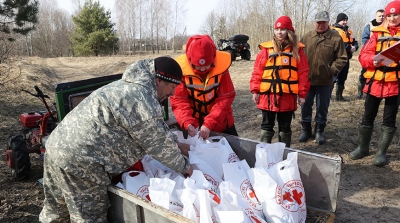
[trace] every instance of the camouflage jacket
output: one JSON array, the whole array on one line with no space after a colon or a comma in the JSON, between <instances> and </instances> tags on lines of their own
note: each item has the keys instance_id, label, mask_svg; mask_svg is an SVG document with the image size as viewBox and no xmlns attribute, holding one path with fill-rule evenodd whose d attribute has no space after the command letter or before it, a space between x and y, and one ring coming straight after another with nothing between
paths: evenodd
<instances>
[{"instance_id":1,"label":"camouflage jacket","mask_svg":"<svg viewBox=\"0 0 400 223\"><path fill-rule=\"evenodd\" d=\"M130 65L125 71L121 79L100 88L93 92L68 114L51 134L46 144L46 158L52 159L57 165L66 171L85 178L104 171L113 175L124 171L144 156L148 154L170 168L178 172L185 172L189 167L189 163L186 157L182 156L173 135L163 120L163 110L157 98L154 63L154 59L146 59Z\"/></svg>"}]
</instances>

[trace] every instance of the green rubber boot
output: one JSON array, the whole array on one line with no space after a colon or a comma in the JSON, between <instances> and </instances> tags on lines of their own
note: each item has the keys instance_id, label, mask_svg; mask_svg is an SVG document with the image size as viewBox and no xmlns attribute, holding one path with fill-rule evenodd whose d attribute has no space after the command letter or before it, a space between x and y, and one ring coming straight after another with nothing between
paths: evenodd
<instances>
[{"instance_id":1,"label":"green rubber boot","mask_svg":"<svg viewBox=\"0 0 400 223\"><path fill-rule=\"evenodd\" d=\"M381 126L381 133L379 139L378 146L374 161L374 165L377 166L382 167L388 164L388 160L386 156L386 153L389 146L392 140L397 129L396 127L391 127Z\"/></svg>"},{"instance_id":2,"label":"green rubber boot","mask_svg":"<svg viewBox=\"0 0 400 223\"><path fill-rule=\"evenodd\" d=\"M369 149L371 138L371 137L373 130L373 126L367 126L359 124L358 127L358 145L356 149L349 154L349 158L355 160L360 159L364 157L369 155Z\"/></svg>"},{"instance_id":3,"label":"green rubber boot","mask_svg":"<svg viewBox=\"0 0 400 223\"><path fill-rule=\"evenodd\" d=\"M261 130L261 134L260 141L263 142L267 143L271 143L272 139L273 135L274 137L274 132L272 132L265 130Z\"/></svg>"},{"instance_id":4,"label":"green rubber boot","mask_svg":"<svg viewBox=\"0 0 400 223\"><path fill-rule=\"evenodd\" d=\"M287 148L290 148L291 140L292 132L284 133L286 132L279 132L279 142L281 142L285 143Z\"/></svg>"}]
</instances>

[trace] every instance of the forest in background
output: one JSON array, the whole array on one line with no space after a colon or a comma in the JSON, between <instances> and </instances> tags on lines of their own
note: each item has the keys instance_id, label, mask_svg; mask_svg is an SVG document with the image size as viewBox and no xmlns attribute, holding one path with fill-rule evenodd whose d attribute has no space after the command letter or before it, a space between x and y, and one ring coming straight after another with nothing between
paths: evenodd
<instances>
[{"instance_id":1,"label":"forest in background","mask_svg":"<svg viewBox=\"0 0 400 223\"><path fill-rule=\"evenodd\" d=\"M297 35L301 37L306 32L313 29L313 21L315 13L322 10L328 11L331 16L331 24L335 23L336 15L341 12L346 13L349 17L348 25L353 32L357 40L361 43L361 34L366 23L372 19L376 10L385 6L390 0L370 2L359 0L252 0L245 1L236 0L219 0L216 8L209 12L200 30L200 34L209 34L216 42L220 39L226 39L235 34L245 34L250 37L249 42L253 56L258 52L258 44L272 38L274 21L281 15L287 15L292 18ZM167 54L171 51L181 50L188 38L185 26L185 21L188 17L186 8L187 0L115 0L113 12L106 10L100 5L109 22L111 30L117 39L105 50L88 55L129 55L141 53ZM76 42L73 37L77 35L77 23L72 19L79 15L85 7L85 2L96 2L96 0L70 0L75 8L72 14L59 7L56 0L40 0L39 4L38 21L35 25L36 29L26 35L12 34L16 41L11 42L5 41L0 41L0 55L4 55L5 50L12 55L50 57L78 56L82 54L76 53ZM2 33L0 35L11 35Z\"/></svg>"}]
</instances>

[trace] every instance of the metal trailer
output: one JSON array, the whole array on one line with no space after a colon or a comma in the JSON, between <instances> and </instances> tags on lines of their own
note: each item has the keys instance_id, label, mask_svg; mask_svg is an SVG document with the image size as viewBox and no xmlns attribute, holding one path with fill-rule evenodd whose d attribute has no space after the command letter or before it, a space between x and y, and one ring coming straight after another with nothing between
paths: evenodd
<instances>
[{"instance_id":1,"label":"metal trailer","mask_svg":"<svg viewBox=\"0 0 400 223\"><path fill-rule=\"evenodd\" d=\"M342 161L340 156L330 157L314 153L289 148L285 148L284 159L286 158L287 154L294 151L298 152L298 164L300 173L306 196L307 214L307 223L332 223L334 220L336 208ZM109 185L108 192L111 205L108 213L109 221L113 223L127 222L132 223L146 223L195 222L164 208L163 208L129 192L112 185ZM254 167L255 161L255 153L256 145L261 142L227 135L214 133L214 135L223 135L228 141L235 152L241 160L245 159L251 167Z\"/></svg>"},{"instance_id":2,"label":"metal trailer","mask_svg":"<svg viewBox=\"0 0 400 223\"><path fill-rule=\"evenodd\" d=\"M330 223L334 220L336 208L342 161L340 156L329 157L319 154L289 148L285 148L284 159L291 152L296 151L299 153L298 160L299 169L306 196L307 214L307 223ZM169 210L163 208L116 186L110 185L108 189L109 198L111 203L108 213L109 222L118 223L126 222L133 223L147 223L194 222ZM56 84L56 100L58 111L59 120L62 120L65 115L77 105L80 101L94 90L104 85L121 78L121 74L112 75L84 80L65 83ZM256 145L261 142L228 135L212 133L214 135L220 135L225 136L232 148L241 160L245 159L251 167L254 167L255 161L255 153ZM165 116L165 120L170 126L174 125L174 120L169 120L168 113L168 103L164 104Z\"/></svg>"}]
</instances>

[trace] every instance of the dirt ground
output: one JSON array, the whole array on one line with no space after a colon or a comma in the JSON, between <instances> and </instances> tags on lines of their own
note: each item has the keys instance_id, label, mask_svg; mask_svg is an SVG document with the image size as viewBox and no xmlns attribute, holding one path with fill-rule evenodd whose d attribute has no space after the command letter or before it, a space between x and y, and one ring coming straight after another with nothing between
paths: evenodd
<instances>
[{"instance_id":1,"label":"dirt ground","mask_svg":"<svg viewBox=\"0 0 400 223\"><path fill-rule=\"evenodd\" d=\"M6 140L9 135L20 131L19 114L31 111L41 111L45 109L41 101L21 91L21 89L32 90L35 84L46 94L50 96L49 104L54 103L54 85L58 83L112 74L121 73L130 64L144 57L153 57L149 56L120 57L76 58L13 58L10 63L0 64L0 141L3 148L0 154L0 222L38 222L38 216L42 208L44 199L42 188L38 181L42 176L42 162L38 154L31 154L32 170L32 175L29 180L18 182L14 181L7 166L5 153L6 145ZM331 156L338 153L343 159L335 222L399 222L400 204L400 136L397 132L387 152L391 163L381 169L372 165L380 131L380 125L382 121L382 106L376 120L375 127L371 143L371 155L361 160L353 161L348 158L348 153L357 147L357 125L361 120L363 109L363 100L356 100L357 82L360 66L356 59L352 59L344 96L352 100L348 102L332 102L330 107L327 126L325 132L327 143L320 146L311 140L306 143L297 143L301 131L300 120L300 111L296 111L292 127L292 148ZM237 129L240 137L258 140L260 131L261 113L252 102L249 90L249 83L254 61L242 61L238 58L232 65L230 71L237 93L233 106ZM276 135L272 142L278 141Z\"/></svg>"}]
</instances>

